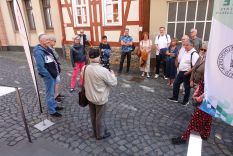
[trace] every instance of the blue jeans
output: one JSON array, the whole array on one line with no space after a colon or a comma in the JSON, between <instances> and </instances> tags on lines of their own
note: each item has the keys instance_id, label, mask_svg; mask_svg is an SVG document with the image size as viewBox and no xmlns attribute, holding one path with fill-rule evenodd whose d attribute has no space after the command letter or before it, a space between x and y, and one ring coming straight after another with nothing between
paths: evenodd
<instances>
[{"instance_id":1,"label":"blue jeans","mask_svg":"<svg viewBox=\"0 0 233 156\"><path fill-rule=\"evenodd\" d=\"M57 104L54 97L55 97L55 88L56 80L54 78L50 77L51 78L45 77L43 78L46 88L46 101L48 108L49 115L50 114L52 114L56 112L55 108L57 107Z\"/></svg>"}]
</instances>

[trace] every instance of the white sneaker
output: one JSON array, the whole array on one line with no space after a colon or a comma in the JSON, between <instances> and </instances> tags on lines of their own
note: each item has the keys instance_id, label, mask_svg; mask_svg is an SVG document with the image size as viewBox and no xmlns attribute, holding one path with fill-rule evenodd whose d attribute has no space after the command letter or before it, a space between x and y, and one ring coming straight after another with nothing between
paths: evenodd
<instances>
[{"instance_id":1,"label":"white sneaker","mask_svg":"<svg viewBox=\"0 0 233 156\"><path fill-rule=\"evenodd\" d=\"M150 78L150 76L151 75L147 74L147 78Z\"/></svg>"},{"instance_id":2,"label":"white sneaker","mask_svg":"<svg viewBox=\"0 0 233 156\"><path fill-rule=\"evenodd\" d=\"M144 71L141 76L144 77L145 75Z\"/></svg>"},{"instance_id":3,"label":"white sneaker","mask_svg":"<svg viewBox=\"0 0 233 156\"><path fill-rule=\"evenodd\" d=\"M168 79L165 75L164 78L166 81Z\"/></svg>"},{"instance_id":4,"label":"white sneaker","mask_svg":"<svg viewBox=\"0 0 233 156\"><path fill-rule=\"evenodd\" d=\"M159 76L158 74L155 74L155 75L156 80Z\"/></svg>"}]
</instances>

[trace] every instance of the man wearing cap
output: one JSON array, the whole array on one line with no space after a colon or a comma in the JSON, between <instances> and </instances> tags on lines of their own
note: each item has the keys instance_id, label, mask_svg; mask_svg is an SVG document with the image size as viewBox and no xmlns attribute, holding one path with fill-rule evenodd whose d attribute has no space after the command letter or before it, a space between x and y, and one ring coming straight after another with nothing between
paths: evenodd
<instances>
[{"instance_id":1,"label":"man wearing cap","mask_svg":"<svg viewBox=\"0 0 233 156\"><path fill-rule=\"evenodd\" d=\"M116 86L117 84L117 79L113 71L110 71L100 65L100 54L98 49L91 49L89 52L89 56L90 64L86 66L82 75L83 75L84 79L84 84L86 96L89 102L89 104L91 120L93 128L94 136L95 136L97 140L101 140L111 136L110 132L107 131L106 127L102 124L102 120L104 116L105 109L105 105L108 101L109 94L111 87Z\"/></svg>"}]
</instances>

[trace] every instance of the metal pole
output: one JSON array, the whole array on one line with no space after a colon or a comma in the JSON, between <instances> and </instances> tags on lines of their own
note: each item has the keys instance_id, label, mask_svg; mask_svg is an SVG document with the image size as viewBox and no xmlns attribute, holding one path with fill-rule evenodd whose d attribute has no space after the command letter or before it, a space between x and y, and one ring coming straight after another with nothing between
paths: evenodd
<instances>
[{"instance_id":1,"label":"metal pole","mask_svg":"<svg viewBox=\"0 0 233 156\"><path fill-rule=\"evenodd\" d=\"M25 128L29 142L32 143L32 142L29 130L25 115L23 108L22 101L21 100L19 91L17 87L15 87L16 91L17 102L20 108L21 113L23 120Z\"/></svg>"},{"instance_id":2,"label":"metal pole","mask_svg":"<svg viewBox=\"0 0 233 156\"><path fill-rule=\"evenodd\" d=\"M39 91L37 78L35 72L34 63L32 55L31 48L29 42L28 34L26 29L26 25L24 21L24 19L22 19L24 27L26 33L28 48L29 46L30 55L32 63L33 71L35 75L35 81L37 92L38 99L40 111L41 115L43 112L42 105L40 96ZM22 14L22 12L18 2L18 0L16 0L17 5L18 5L21 16L23 17Z\"/></svg>"}]
</instances>

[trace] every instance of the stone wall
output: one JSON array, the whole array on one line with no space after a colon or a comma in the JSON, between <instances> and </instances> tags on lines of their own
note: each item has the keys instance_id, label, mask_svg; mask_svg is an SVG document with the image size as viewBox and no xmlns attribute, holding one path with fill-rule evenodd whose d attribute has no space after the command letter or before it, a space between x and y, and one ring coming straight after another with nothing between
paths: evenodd
<instances>
[{"instance_id":1,"label":"stone wall","mask_svg":"<svg viewBox=\"0 0 233 156\"><path fill-rule=\"evenodd\" d=\"M112 51L110 59L110 64L113 65L119 65L120 63L121 51L120 47L112 47ZM137 55L136 56L137 47L136 47L134 52L132 52L131 61L131 68L136 69L140 68L139 67L139 59ZM65 49L66 49L65 52L66 50L66 54L65 56L68 61L70 58L70 47L68 44ZM127 61L127 59L125 59L124 65L126 65ZM88 53L89 49L89 48L87 48L86 50Z\"/></svg>"}]
</instances>

